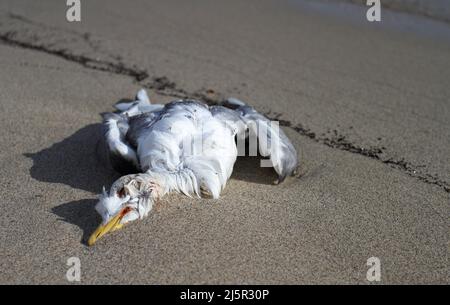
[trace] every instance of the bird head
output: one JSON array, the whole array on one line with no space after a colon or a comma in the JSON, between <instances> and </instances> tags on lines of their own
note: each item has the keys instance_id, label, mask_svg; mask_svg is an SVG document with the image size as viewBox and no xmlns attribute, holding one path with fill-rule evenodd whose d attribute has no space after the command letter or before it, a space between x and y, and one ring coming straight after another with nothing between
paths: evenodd
<instances>
[{"instance_id":1,"label":"bird head","mask_svg":"<svg viewBox=\"0 0 450 305\"><path fill-rule=\"evenodd\" d=\"M90 237L88 241L89 246L93 245L97 240L107 233L120 229L125 224L132 221L146 216L151 209L154 201L156 199L158 187L152 179L146 174L133 174L124 176L115 181L111 187L109 193L103 187L103 191L95 208L102 218L102 222Z\"/></svg>"}]
</instances>

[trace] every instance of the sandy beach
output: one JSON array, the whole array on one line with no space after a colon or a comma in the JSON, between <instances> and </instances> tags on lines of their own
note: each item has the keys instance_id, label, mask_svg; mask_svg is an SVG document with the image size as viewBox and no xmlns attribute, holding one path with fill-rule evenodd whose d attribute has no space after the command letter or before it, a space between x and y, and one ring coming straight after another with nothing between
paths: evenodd
<instances>
[{"instance_id":1,"label":"sandy beach","mask_svg":"<svg viewBox=\"0 0 450 305\"><path fill-rule=\"evenodd\" d=\"M352 17L332 7L327 11L300 1L132 1L82 1L82 22L67 22L65 1L39 1L5 0L0 3L0 122L1 126L0 157L2 172L0 176L0 284L66 284L67 258L78 257L81 262L81 284L126 283L165 284L368 284L366 259L377 256L381 262L381 284L450 284L448 268L450 191L450 25L442 21L396 12L382 12L386 22L375 24L364 21L366 7L351 5ZM177 98L192 97L213 104L230 95L245 101L280 124L299 152L300 175L274 186L275 173L269 168L260 168L258 159L238 159L232 177L219 200L189 198L170 194L147 218L114 233L90 248L85 241L101 220L94 209L98 192L119 177L102 159L100 112L111 111L118 100L133 98L139 88L146 88L153 103L165 103Z\"/></svg>"}]
</instances>

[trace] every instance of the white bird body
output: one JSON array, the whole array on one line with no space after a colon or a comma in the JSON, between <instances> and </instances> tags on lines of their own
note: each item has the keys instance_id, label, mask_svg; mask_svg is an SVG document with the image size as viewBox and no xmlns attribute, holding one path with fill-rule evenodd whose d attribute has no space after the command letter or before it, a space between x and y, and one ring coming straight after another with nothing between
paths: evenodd
<instances>
[{"instance_id":1,"label":"white bird body","mask_svg":"<svg viewBox=\"0 0 450 305\"><path fill-rule=\"evenodd\" d=\"M144 217L149 213L155 200L169 192L175 191L191 196L200 196L207 194L213 198L218 198L231 175L238 155L236 137L245 138L248 134L247 130L252 129L256 132L260 125L270 129L269 121L250 107L235 99L229 99L226 105L232 109L222 106L208 106L199 102L190 100L178 100L165 105L151 104L144 90L139 90L135 102L116 104L119 113L110 113L104 114L105 137L112 166L120 171L136 172L136 174L121 177L112 186L109 194L104 191L96 208L101 215L105 225L127 205L127 211L120 219L120 225L135 219ZM278 134L269 134L268 142L279 144L274 151L259 143L259 150L262 156L270 157L275 169L279 175L280 182L288 175L292 175L297 167L297 158L295 149L283 132L280 129Z\"/></svg>"},{"instance_id":2,"label":"white bird body","mask_svg":"<svg viewBox=\"0 0 450 305\"><path fill-rule=\"evenodd\" d=\"M177 183L169 187L188 195L195 194L200 196L200 187L204 185L214 198L218 198L222 189L225 185L232 172L233 166L237 156L237 150L233 138L232 131L221 121L214 117L208 109L202 105L191 103L178 103L169 108L162 119L153 123L149 132L143 132L138 139L137 152L141 169L145 172L149 171L174 175ZM186 175L185 171L192 171L193 175Z\"/></svg>"}]
</instances>

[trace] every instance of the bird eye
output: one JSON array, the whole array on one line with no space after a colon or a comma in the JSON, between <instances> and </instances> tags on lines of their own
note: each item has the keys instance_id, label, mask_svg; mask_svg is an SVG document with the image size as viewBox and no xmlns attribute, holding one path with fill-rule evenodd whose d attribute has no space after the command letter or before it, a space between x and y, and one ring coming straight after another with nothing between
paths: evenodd
<instances>
[{"instance_id":1,"label":"bird eye","mask_svg":"<svg viewBox=\"0 0 450 305\"><path fill-rule=\"evenodd\" d=\"M117 193L117 195L121 198L125 197L126 195L126 193L125 188L121 188Z\"/></svg>"}]
</instances>

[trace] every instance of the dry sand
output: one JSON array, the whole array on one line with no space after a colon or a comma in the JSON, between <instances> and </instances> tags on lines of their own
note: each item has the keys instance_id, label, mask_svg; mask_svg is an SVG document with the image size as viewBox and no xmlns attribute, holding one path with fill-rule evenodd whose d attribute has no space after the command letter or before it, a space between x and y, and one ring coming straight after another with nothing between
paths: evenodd
<instances>
[{"instance_id":1,"label":"dry sand","mask_svg":"<svg viewBox=\"0 0 450 305\"><path fill-rule=\"evenodd\" d=\"M382 283L449 283L448 260L448 226L450 182L450 42L441 39L364 23L348 22L337 16L322 15L284 1L197 1L195 6L187 1L89 1L83 1L82 23L66 22L64 1L5 1L0 3L0 122L2 130L0 148L2 174L0 178L0 283L66 283L67 258L75 256L81 259L82 283L262 283L266 284L339 283L366 283L367 259L373 256L379 257L382 265ZM111 110L111 105L123 98L131 98L141 86L147 86L153 102L165 102L183 94L213 101L223 96L234 96L248 102L271 117L281 120L286 132L301 153L302 175L277 186L269 184L275 177L270 169L260 169L256 159L239 160L232 178L219 201L198 200L176 195L166 196L160 209L145 219L111 235L90 249L84 242L100 220L93 208L96 194L118 177L102 161L98 154L100 112Z\"/></svg>"}]
</instances>

